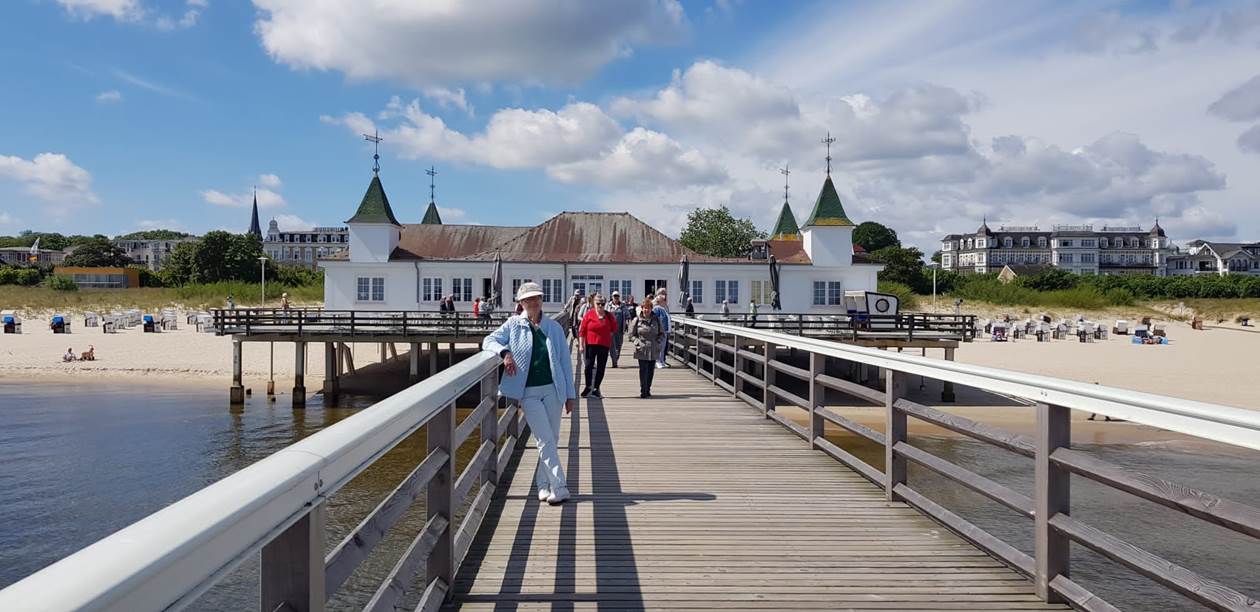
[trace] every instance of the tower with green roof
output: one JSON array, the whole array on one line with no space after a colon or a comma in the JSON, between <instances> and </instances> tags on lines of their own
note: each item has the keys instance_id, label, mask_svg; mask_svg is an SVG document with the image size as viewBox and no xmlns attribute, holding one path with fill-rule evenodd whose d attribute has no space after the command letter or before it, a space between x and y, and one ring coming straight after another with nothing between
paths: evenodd
<instances>
[{"instance_id":1,"label":"tower with green roof","mask_svg":"<svg viewBox=\"0 0 1260 612\"><path fill-rule=\"evenodd\" d=\"M816 266L851 266L853 259L852 235L855 225L848 217L830 175L831 167L830 144L836 140L828 135L822 142L827 145L827 166L826 177L809 216L801 229L805 250Z\"/></svg>"},{"instance_id":2,"label":"tower with green roof","mask_svg":"<svg viewBox=\"0 0 1260 612\"><path fill-rule=\"evenodd\" d=\"M375 163L373 170L373 176L365 193L354 215L346 221L349 235L349 257L351 262L376 263L388 262L391 254L398 245L402 226L395 217L379 176L379 163ZM373 157L379 161L379 154Z\"/></svg>"},{"instance_id":3,"label":"tower with green roof","mask_svg":"<svg viewBox=\"0 0 1260 612\"><path fill-rule=\"evenodd\" d=\"M790 168L786 165L778 171L785 176L784 195L784 201L779 216L770 234L770 240L801 240L800 230L789 202L789 187L787 178L791 173Z\"/></svg>"}]
</instances>

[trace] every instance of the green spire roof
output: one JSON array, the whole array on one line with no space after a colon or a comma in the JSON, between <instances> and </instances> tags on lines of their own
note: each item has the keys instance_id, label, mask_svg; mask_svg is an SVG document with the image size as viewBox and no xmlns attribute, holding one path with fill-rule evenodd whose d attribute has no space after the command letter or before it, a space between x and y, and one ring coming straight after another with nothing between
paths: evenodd
<instances>
[{"instance_id":1,"label":"green spire roof","mask_svg":"<svg viewBox=\"0 0 1260 612\"><path fill-rule=\"evenodd\" d=\"M374 175L362 200L354 216L345 223L387 223L395 225L401 225L394 216L381 182L378 175Z\"/></svg>"},{"instance_id":2,"label":"green spire roof","mask_svg":"<svg viewBox=\"0 0 1260 612\"><path fill-rule=\"evenodd\" d=\"M422 220L420 224L434 224L441 225L442 221L435 203L432 200L428 205Z\"/></svg>"},{"instance_id":3,"label":"green spire roof","mask_svg":"<svg viewBox=\"0 0 1260 612\"><path fill-rule=\"evenodd\" d=\"M785 201L777 221L773 229L770 234L770 239L781 240L800 239L800 234L799 227L792 211L789 203Z\"/></svg>"},{"instance_id":4,"label":"green spire roof","mask_svg":"<svg viewBox=\"0 0 1260 612\"><path fill-rule=\"evenodd\" d=\"M818 226L851 226L855 225L847 216L831 179L828 175L814 205L812 212L803 227Z\"/></svg>"}]
</instances>

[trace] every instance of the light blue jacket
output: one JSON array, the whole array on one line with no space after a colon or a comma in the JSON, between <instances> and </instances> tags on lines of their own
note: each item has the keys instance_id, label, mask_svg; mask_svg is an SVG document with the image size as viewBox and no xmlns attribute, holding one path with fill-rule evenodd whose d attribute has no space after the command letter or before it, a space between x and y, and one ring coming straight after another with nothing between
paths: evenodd
<instances>
[{"instance_id":1,"label":"light blue jacket","mask_svg":"<svg viewBox=\"0 0 1260 612\"><path fill-rule=\"evenodd\" d=\"M498 355L505 349L510 351L517 366L517 373L511 376L504 374L500 382L500 395L517 400L523 397L531 359L533 342L531 324L523 314L510 317L497 329L484 338L482 348ZM561 325L551 318L543 316L540 326L547 339L547 346L553 380L558 396L563 399L576 399L577 395L574 383L574 373L564 330Z\"/></svg>"},{"instance_id":2,"label":"light blue jacket","mask_svg":"<svg viewBox=\"0 0 1260 612\"><path fill-rule=\"evenodd\" d=\"M672 324L668 310L664 307L659 305L653 306L653 311L660 319L662 323L662 333L667 334L672 330Z\"/></svg>"}]
</instances>

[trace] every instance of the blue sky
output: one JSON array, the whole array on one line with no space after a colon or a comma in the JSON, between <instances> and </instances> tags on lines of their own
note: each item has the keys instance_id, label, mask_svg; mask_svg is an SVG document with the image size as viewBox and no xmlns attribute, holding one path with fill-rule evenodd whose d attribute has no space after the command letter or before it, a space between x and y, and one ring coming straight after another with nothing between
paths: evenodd
<instances>
[{"instance_id":1,"label":"blue sky","mask_svg":"<svg viewBox=\"0 0 1260 612\"><path fill-rule=\"evenodd\" d=\"M337 224L350 216L370 177L371 149L357 133L374 128L382 132L382 177L400 220L418 221L429 196L424 168L438 167L438 201L448 222L531 224L562 210L627 210L674 235L691 208L724 204L768 227L782 202L782 165L791 164L793 210L803 220L823 178L823 133L836 136L834 176L851 217L888 223L911 242L929 248L941 234L973 229L981 217L1015 225L1090 222L1148 226L1157 215L1176 241L1198 238L1260 239L1256 197L1260 185L1260 3L1003 2L944 0L930 3L682 2L659 0L589 3L536 0L456 2L254 0L16 0L6 3L0 30L0 234L30 229L112 234L159 226L195 232L246 228L250 188L259 185L264 219L277 216L282 227Z\"/></svg>"}]
</instances>

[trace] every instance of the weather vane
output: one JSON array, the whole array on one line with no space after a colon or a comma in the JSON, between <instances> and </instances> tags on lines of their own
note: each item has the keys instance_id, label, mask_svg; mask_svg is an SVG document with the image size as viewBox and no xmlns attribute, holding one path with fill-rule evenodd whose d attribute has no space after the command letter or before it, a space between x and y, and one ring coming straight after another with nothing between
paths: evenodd
<instances>
[{"instance_id":1,"label":"weather vane","mask_svg":"<svg viewBox=\"0 0 1260 612\"><path fill-rule=\"evenodd\" d=\"M789 165L785 163L785 167L780 169L779 172L785 176L784 197L785 204L789 200L788 194L789 188L788 179L790 174Z\"/></svg>"},{"instance_id":2,"label":"weather vane","mask_svg":"<svg viewBox=\"0 0 1260 612\"><path fill-rule=\"evenodd\" d=\"M374 156L373 154L374 163L373 170L375 174L379 174L380 167L379 164L379 144L383 139L379 136L379 132L374 130L374 135L363 134L364 140L374 143Z\"/></svg>"},{"instance_id":3,"label":"weather vane","mask_svg":"<svg viewBox=\"0 0 1260 612\"><path fill-rule=\"evenodd\" d=\"M820 141L825 144L827 149L826 162L826 172L828 176L830 175L832 158L830 154L830 145L837 140L831 136L828 130L826 137Z\"/></svg>"},{"instance_id":4,"label":"weather vane","mask_svg":"<svg viewBox=\"0 0 1260 612\"><path fill-rule=\"evenodd\" d=\"M432 165L431 168L425 171L430 178L430 189L431 203L435 202L435 188L434 177L438 174Z\"/></svg>"}]
</instances>

